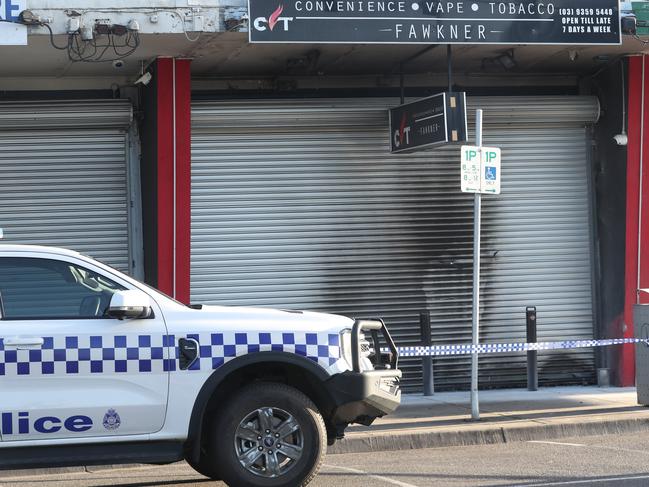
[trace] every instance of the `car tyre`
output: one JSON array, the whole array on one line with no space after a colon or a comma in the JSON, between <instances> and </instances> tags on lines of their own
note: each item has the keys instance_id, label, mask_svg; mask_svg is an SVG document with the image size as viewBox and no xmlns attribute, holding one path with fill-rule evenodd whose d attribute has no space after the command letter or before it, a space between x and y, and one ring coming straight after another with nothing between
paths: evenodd
<instances>
[{"instance_id":1,"label":"car tyre","mask_svg":"<svg viewBox=\"0 0 649 487\"><path fill-rule=\"evenodd\" d=\"M212 443L211 451L219 463L219 472L223 480L231 487L259 487L306 486L317 474L323 462L327 444L326 428L323 419L313 402L299 390L281 383L254 383L239 391L220 412L211 435Z\"/></svg>"}]
</instances>

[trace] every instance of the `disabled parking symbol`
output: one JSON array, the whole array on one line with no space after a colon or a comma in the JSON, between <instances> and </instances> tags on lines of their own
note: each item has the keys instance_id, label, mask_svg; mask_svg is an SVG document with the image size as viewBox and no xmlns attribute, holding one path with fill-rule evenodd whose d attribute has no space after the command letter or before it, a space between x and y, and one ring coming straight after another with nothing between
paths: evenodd
<instances>
[{"instance_id":1,"label":"disabled parking symbol","mask_svg":"<svg viewBox=\"0 0 649 487\"><path fill-rule=\"evenodd\" d=\"M485 167L485 179L488 181L496 181L497 179L497 168L492 166L489 166Z\"/></svg>"}]
</instances>

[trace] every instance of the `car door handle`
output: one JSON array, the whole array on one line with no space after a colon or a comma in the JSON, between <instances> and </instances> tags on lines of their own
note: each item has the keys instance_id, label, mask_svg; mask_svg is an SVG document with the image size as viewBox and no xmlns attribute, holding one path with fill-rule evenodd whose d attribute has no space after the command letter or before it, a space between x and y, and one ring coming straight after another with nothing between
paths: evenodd
<instances>
[{"instance_id":1,"label":"car door handle","mask_svg":"<svg viewBox=\"0 0 649 487\"><path fill-rule=\"evenodd\" d=\"M13 337L9 338L4 338L4 346L17 348L22 347L36 347L44 345L44 339L41 337L28 337L24 338L20 337Z\"/></svg>"}]
</instances>

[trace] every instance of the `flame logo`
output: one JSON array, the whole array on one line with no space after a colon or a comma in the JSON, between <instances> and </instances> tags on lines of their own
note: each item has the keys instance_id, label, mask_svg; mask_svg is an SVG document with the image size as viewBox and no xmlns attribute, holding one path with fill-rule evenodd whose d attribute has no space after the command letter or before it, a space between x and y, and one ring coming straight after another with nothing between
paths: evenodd
<instances>
[{"instance_id":1,"label":"flame logo","mask_svg":"<svg viewBox=\"0 0 649 487\"><path fill-rule=\"evenodd\" d=\"M403 144L403 139L405 127L406 126L407 116L405 112L402 116L402 118L400 126L400 140Z\"/></svg>"},{"instance_id":2,"label":"flame logo","mask_svg":"<svg viewBox=\"0 0 649 487\"><path fill-rule=\"evenodd\" d=\"M268 22L269 29L272 31L277 22L277 21L279 17L283 11L283 5L279 5L277 9L270 15Z\"/></svg>"}]
</instances>

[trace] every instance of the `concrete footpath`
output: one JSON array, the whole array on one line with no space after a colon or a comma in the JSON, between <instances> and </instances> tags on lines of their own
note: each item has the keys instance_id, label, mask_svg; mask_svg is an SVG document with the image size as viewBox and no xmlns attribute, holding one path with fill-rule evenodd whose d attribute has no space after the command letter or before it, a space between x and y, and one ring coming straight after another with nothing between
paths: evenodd
<instances>
[{"instance_id":1,"label":"concrete footpath","mask_svg":"<svg viewBox=\"0 0 649 487\"><path fill-rule=\"evenodd\" d=\"M330 454L413 449L499 443L632 432L649 431L649 407L638 406L635 388L602 388L587 386L544 388L534 392L520 389L480 391L481 420L472 422L469 392L440 393L430 397L418 395L403 395L401 407L393 414L377 420L370 428L354 426L347 430L346 438L328 449Z\"/></svg>"}]
</instances>

